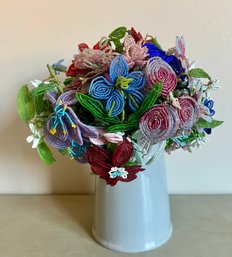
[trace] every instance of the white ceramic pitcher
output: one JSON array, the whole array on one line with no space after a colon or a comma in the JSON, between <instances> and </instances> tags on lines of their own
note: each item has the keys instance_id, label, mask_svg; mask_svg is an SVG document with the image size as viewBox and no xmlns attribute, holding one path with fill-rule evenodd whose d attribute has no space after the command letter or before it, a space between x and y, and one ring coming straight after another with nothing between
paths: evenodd
<instances>
[{"instance_id":1,"label":"white ceramic pitcher","mask_svg":"<svg viewBox=\"0 0 232 257\"><path fill-rule=\"evenodd\" d=\"M102 245L113 250L124 252L141 252L153 249L165 243L170 237L172 233L172 226L170 218L169 198L167 190L166 175L165 169L164 154L162 153L155 162L149 165L143 165L145 171L137 173L138 178L131 182L127 183L118 182L115 186L106 185L104 180L97 178L96 181L95 208L93 230L93 234L96 240Z\"/></svg>"}]
</instances>

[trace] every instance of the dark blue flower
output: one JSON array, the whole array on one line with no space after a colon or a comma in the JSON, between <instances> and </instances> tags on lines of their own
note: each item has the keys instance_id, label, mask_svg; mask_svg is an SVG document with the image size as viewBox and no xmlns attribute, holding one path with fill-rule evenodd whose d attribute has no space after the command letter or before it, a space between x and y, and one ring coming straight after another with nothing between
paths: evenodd
<instances>
[{"instance_id":1,"label":"dark blue flower","mask_svg":"<svg viewBox=\"0 0 232 257\"><path fill-rule=\"evenodd\" d=\"M129 68L127 63L125 59L122 55L118 55L113 60L110 65L110 80L107 80L104 76L100 76L92 80L89 89L89 94L94 98L106 101L106 105L105 107L108 112L110 116L114 117L120 114L124 109L126 101L130 110L134 112L138 109L144 97L139 91L145 84L145 80L143 72L139 71L135 71L129 72Z\"/></svg>"},{"instance_id":2,"label":"dark blue flower","mask_svg":"<svg viewBox=\"0 0 232 257\"><path fill-rule=\"evenodd\" d=\"M208 109L209 113L209 116L213 116L215 114L215 110L213 109L214 103L214 101L209 99L205 99L203 103ZM204 130L207 134L211 134L212 133L212 129L210 128L204 128Z\"/></svg>"},{"instance_id":3,"label":"dark blue flower","mask_svg":"<svg viewBox=\"0 0 232 257\"><path fill-rule=\"evenodd\" d=\"M214 101L209 99L205 99L203 103L208 109L209 111L209 115L212 116L215 114L215 110L213 109L214 103Z\"/></svg>"},{"instance_id":4,"label":"dark blue flower","mask_svg":"<svg viewBox=\"0 0 232 257\"><path fill-rule=\"evenodd\" d=\"M175 73L179 75L180 74L184 72L184 70L181 65L180 60L179 62L178 58L173 55L167 55L165 51L162 50L158 47L151 43L146 43L142 46L146 46L148 49L148 53L150 56L150 58L158 56L159 57L170 65L175 72Z\"/></svg>"},{"instance_id":5,"label":"dark blue flower","mask_svg":"<svg viewBox=\"0 0 232 257\"><path fill-rule=\"evenodd\" d=\"M211 134L212 133L212 129L210 128L206 128L202 129L208 134Z\"/></svg>"}]
</instances>

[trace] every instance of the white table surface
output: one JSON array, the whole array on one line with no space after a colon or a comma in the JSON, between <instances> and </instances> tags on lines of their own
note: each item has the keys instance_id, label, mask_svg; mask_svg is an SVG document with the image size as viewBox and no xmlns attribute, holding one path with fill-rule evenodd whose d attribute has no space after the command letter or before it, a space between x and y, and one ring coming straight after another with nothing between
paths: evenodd
<instances>
[{"instance_id":1,"label":"white table surface","mask_svg":"<svg viewBox=\"0 0 232 257\"><path fill-rule=\"evenodd\" d=\"M133 254L128 254L111 251L99 245L93 238L91 232L91 227L93 216L93 205L94 199L92 195L50 195L38 196L2 195L0 198L0 257L92 257L96 256L103 257L123 256L160 257L232 257L232 196L228 195L194 195L196 196L174 195L170 196L172 219L174 229L172 237L167 244L149 252Z\"/></svg>"}]
</instances>

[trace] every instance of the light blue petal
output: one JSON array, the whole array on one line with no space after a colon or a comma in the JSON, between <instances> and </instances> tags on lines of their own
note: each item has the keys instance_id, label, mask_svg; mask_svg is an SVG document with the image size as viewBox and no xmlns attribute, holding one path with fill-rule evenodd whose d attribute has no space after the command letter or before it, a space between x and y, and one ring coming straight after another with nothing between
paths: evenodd
<instances>
[{"instance_id":1,"label":"light blue petal","mask_svg":"<svg viewBox=\"0 0 232 257\"><path fill-rule=\"evenodd\" d=\"M107 101L106 106L106 110L112 114L109 114L113 117L117 116L118 115L123 111L124 107L124 98L121 93L117 90L114 90L114 91L111 96Z\"/></svg>"},{"instance_id":2,"label":"light blue petal","mask_svg":"<svg viewBox=\"0 0 232 257\"><path fill-rule=\"evenodd\" d=\"M145 84L145 77L143 72L139 71L133 71L126 77L129 78L133 79L133 81L131 81L128 85L128 90L127 88L126 92L132 90L137 90L142 88Z\"/></svg>"},{"instance_id":3,"label":"light blue petal","mask_svg":"<svg viewBox=\"0 0 232 257\"><path fill-rule=\"evenodd\" d=\"M89 94L93 97L99 99L107 99L111 96L113 89L113 84L110 83L105 77L101 76L99 76L91 81L91 83L89 87Z\"/></svg>"},{"instance_id":4,"label":"light blue petal","mask_svg":"<svg viewBox=\"0 0 232 257\"><path fill-rule=\"evenodd\" d=\"M127 63L125 59L122 55L117 55L113 60L110 65L110 78L113 84L114 84L119 76L127 77L127 76L129 72L129 68Z\"/></svg>"},{"instance_id":5,"label":"light blue petal","mask_svg":"<svg viewBox=\"0 0 232 257\"><path fill-rule=\"evenodd\" d=\"M130 109L130 110L134 112L138 110L138 109L141 105L142 101L143 101L144 97L141 93L137 91L131 90L127 95L127 102Z\"/></svg>"}]
</instances>

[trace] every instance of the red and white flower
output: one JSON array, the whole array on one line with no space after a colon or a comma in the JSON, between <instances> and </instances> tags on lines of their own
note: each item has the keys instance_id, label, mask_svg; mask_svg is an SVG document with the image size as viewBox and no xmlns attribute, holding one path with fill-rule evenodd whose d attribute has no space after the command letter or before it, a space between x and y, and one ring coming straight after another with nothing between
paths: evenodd
<instances>
[{"instance_id":1,"label":"red and white flower","mask_svg":"<svg viewBox=\"0 0 232 257\"><path fill-rule=\"evenodd\" d=\"M128 140L124 140L122 143L117 146L112 154L111 154L106 150L102 147L94 146L89 147L87 151L86 157L88 161L91 166L91 170L96 174L100 176L100 178L105 179L108 185L114 186L119 181L124 182L128 182L133 180L137 177L136 173L144 170L140 165L136 165L126 166L127 162L129 161L133 154L134 149L132 144Z\"/></svg>"}]
</instances>

